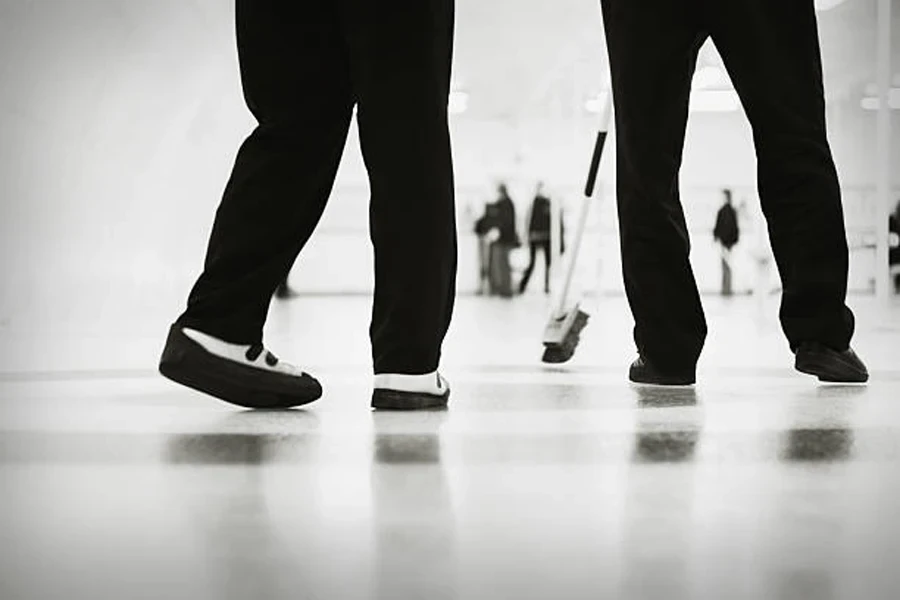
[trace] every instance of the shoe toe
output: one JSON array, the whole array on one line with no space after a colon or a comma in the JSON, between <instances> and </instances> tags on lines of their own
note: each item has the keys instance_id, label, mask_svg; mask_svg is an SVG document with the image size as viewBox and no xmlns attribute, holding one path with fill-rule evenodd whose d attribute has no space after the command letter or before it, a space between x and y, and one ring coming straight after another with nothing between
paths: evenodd
<instances>
[{"instance_id":1,"label":"shoe toe","mask_svg":"<svg viewBox=\"0 0 900 600\"><path fill-rule=\"evenodd\" d=\"M258 368L212 354L184 335L174 324L159 364L160 373L175 382L241 407L255 409L282 409L300 406L320 398L323 392L320 382L305 372L290 373Z\"/></svg>"},{"instance_id":2,"label":"shoe toe","mask_svg":"<svg viewBox=\"0 0 900 600\"><path fill-rule=\"evenodd\" d=\"M797 351L795 361L795 367L798 371L815 376L821 381L831 383L864 383L868 381L869 376L866 366L851 348L843 351L838 351L819 344L802 344Z\"/></svg>"}]
</instances>

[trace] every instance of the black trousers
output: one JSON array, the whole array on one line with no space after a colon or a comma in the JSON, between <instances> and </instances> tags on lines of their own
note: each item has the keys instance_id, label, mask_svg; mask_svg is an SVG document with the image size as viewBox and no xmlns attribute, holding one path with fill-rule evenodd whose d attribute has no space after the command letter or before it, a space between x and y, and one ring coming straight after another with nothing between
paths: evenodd
<instances>
[{"instance_id":1,"label":"black trousers","mask_svg":"<svg viewBox=\"0 0 900 600\"><path fill-rule=\"evenodd\" d=\"M237 45L245 100L259 123L240 148L215 218L203 272L189 295L188 307L178 321L234 343L259 343L272 294L315 229L328 200L356 105L362 151L370 182L370 235L374 247L375 289L370 332L375 372L423 373L436 369L453 308L457 255L452 163L447 114L454 24L454 0L307 0L236 0ZM349 259L335 256L335 263Z\"/></svg>"},{"instance_id":2,"label":"black trousers","mask_svg":"<svg viewBox=\"0 0 900 600\"><path fill-rule=\"evenodd\" d=\"M526 268L519 286L519 292L523 293L529 282L536 264L536 255L538 250L541 250L544 256L545 271L544 272L544 288L545 292L549 292L549 279L551 263L551 256L550 239L547 240L533 241L529 243L529 262Z\"/></svg>"},{"instance_id":3,"label":"black trousers","mask_svg":"<svg viewBox=\"0 0 900 600\"><path fill-rule=\"evenodd\" d=\"M848 252L839 184L826 135L821 59L813 0L601 0L608 43L617 127L617 196L625 288L635 321L635 340L639 350L662 370L694 368L708 330L689 259L690 242L679 195L678 183L692 78L700 45L710 36L723 59L752 126L758 165L758 189L783 287L780 321L792 350L805 341L818 341L839 350L847 348L854 329L854 316L845 304L848 269Z\"/></svg>"}]
</instances>

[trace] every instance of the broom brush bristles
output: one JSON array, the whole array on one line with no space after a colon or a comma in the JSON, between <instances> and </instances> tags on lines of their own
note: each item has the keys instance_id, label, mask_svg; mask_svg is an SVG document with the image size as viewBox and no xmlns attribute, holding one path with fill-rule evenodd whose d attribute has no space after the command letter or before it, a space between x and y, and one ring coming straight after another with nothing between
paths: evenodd
<instances>
[{"instance_id":1,"label":"broom brush bristles","mask_svg":"<svg viewBox=\"0 0 900 600\"><path fill-rule=\"evenodd\" d=\"M541 360L546 363L557 364L566 362L572 358L580 340L580 334L588 322L589 315L583 311L578 307L574 307L575 314L568 329L559 342L544 342L545 349Z\"/></svg>"}]
</instances>

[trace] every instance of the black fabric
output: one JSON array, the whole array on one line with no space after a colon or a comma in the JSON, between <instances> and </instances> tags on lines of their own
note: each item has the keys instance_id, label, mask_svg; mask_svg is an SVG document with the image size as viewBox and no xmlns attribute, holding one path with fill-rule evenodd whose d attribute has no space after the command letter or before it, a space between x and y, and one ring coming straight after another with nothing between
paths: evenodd
<instances>
[{"instance_id":1,"label":"black fabric","mask_svg":"<svg viewBox=\"0 0 900 600\"><path fill-rule=\"evenodd\" d=\"M355 105L363 154L371 186L370 231L375 253L375 293L371 329L375 372L422 373L437 368L441 344L451 317L455 294L456 234L452 169L447 116L454 17L454 0L392 0L384 2L361 0L236 0L237 42L245 101L259 123L240 148L213 225L203 273L192 290L180 322L233 343L259 343L272 294L319 222L331 191Z\"/></svg>"},{"instance_id":2,"label":"black fabric","mask_svg":"<svg viewBox=\"0 0 900 600\"><path fill-rule=\"evenodd\" d=\"M736 210L729 204L724 204L718 211L713 233L715 239L719 241L726 249L730 249L738 243L740 235Z\"/></svg>"},{"instance_id":3,"label":"black fabric","mask_svg":"<svg viewBox=\"0 0 900 600\"><path fill-rule=\"evenodd\" d=\"M483 214L475 223L474 229L476 234L480 236L486 235L491 229L499 227L499 222L498 207L494 203L485 205L485 210Z\"/></svg>"},{"instance_id":4,"label":"black fabric","mask_svg":"<svg viewBox=\"0 0 900 600\"><path fill-rule=\"evenodd\" d=\"M889 268L900 265L900 218L897 217L900 212L900 208L895 213L889 216L889 233L891 237L891 245L889 248ZM900 273L895 273L893 279L894 289L895 293L900 293Z\"/></svg>"},{"instance_id":5,"label":"black fabric","mask_svg":"<svg viewBox=\"0 0 900 600\"><path fill-rule=\"evenodd\" d=\"M514 204L508 196L503 196L494 205L496 212L496 226L498 227L500 235L497 242L511 248L518 248L521 244L516 228L516 213Z\"/></svg>"},{"instance_id":6,"label":"black fabric","mask_svg":"<svg viewBox=\"0 0 900 600\"><path fill-rule=\"evenodd\" d=\"M524 272L519 287L519 293L523 293L527 287L534 270L536 262L536 256L538 249L544 254L544 288L545 292L549 291L549 280L551 264L551 249L550 240L544 241L534 241L529 243L529 262Z\"/></svg>"},{"instance_id":7,"label":"black fabric","mask_svg":"<svg viewBox=\"0 0 900 600\"><path fill-rule=\"evenodd\" d=\"M889 264L893 266L894 265L900 264L900 243L897 243L889 248ZM889 233L900 238L900 220L897 216L893 214L889 216Z\"/></svg>"},{"instance_id":8,"label":"black fabric","mask_svg":"<svg viewBox=\"0 0 900 600\"><path fill-rule=\"evenodd\" d=\"M635 341L640 351L665 370L691 369L697 361L708 330L689 259L690 242L680 200L678 182L692 77L700 45L711 36L736 87L752 126L758 162L758 187L784 291L780 313L782 327L793 350L803 341L816 341L839 350L847 349L854 327L854 316L846 306L848 252L839 185L826 135L821 61L813 0L601 0L610 58L616 122L618 207L625 288L635 320Z\"/></svg>"},{"instance_id":9,"label":"black fabric","mask_svg":"<svg viewBox=\"0 0 900 600\"><path fill-rule=\"evenodd\" d=\"M474 231L478 236L482 236L487 234L486 233L491 229L489 219L487 215L484 215L475 222Z\"/></svg>"},{"instance_id":10,"label":"black fabric","mask_svg":"<svg viewBox=\"0 0 900 600\"><path fill-rule=\"evenodd\" d=\"M532 241L541 241L550 239L551 225L551 204L549 199L542 195L537 195L534 199L532 204L530 221L528 227L529 239Z\"/></svg>"}]
</instances>

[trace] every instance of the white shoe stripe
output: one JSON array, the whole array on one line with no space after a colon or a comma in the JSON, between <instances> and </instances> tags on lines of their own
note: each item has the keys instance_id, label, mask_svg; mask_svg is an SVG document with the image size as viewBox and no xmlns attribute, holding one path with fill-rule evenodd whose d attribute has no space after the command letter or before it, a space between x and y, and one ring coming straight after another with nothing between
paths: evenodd
<instances>
[{"instance_id":1,"label":"white shoe stripe","mask_svg":"<svg viewBox=\"0 0 900 600\"><path fill-rule=\"evenodd\" d=\"M413 392L440 395L445 394L449 386L447 380L436 371L435 372L419 375L397 374L378 374L374 376L374 389L387 389L397 391Z\"/></svg>"},{"instance_id":2,"label":"white shoe stripe","mask_svg":"<svg viewBox=\"0 0 900 600\"><path fill-rule=\"evenodd\" d=\"M264 370L299 377L303 375L303 371L294 365L280 360L273 366L268 365L265 360L267 352L265 348L253 362L246 357L246 353L250 346L229 343L197 330L186 328L181 328L185 335L200 345L207 351L219 357Z\"/></svg>"}]
</instances>

